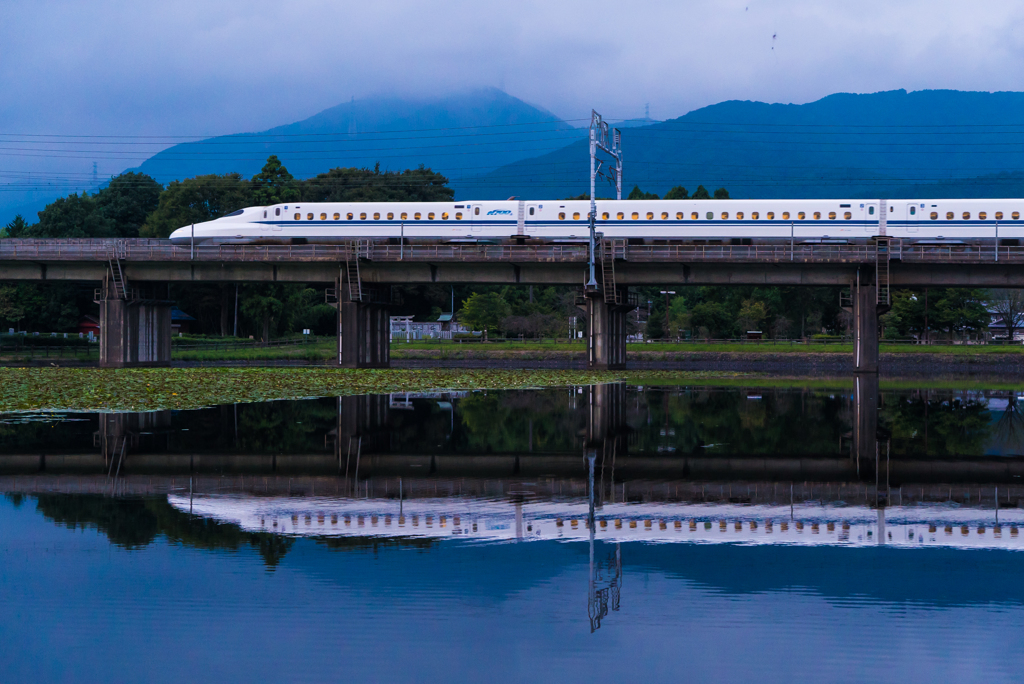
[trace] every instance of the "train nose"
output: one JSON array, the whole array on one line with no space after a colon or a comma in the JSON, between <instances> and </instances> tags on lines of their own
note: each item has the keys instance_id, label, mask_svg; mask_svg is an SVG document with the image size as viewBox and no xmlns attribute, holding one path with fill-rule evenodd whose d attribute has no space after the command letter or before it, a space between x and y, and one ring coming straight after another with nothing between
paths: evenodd
<instances>
[{"instance_id":1,"label":"train nose","mask_svg":"<svg viewBox=\"0 0 1024 684\"><path fill-rule=\"evenodd\" d=\"M189 244L192 238L192 232L193 228L190 224L190 226L183 227L173 231L169 237L172 244Z\"/></svg>"}]
</instances>

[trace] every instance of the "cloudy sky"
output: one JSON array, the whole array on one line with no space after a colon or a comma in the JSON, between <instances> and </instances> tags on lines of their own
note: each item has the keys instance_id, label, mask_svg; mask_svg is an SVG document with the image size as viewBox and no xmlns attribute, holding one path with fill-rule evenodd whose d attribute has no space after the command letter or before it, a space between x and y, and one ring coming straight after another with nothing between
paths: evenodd
<instances>
[{"instance_id":1,"label":"cloudy sky","mask_svg":"<svg viewBox=\"0 0 1024 684\"><path fill-rule=\"evenodd\" d=\"M670 118L726 98L805 103L837 91L868 92L890 89L1024 90L1024 3L1004 1L964 2L929 0L835 2L804 0L582 2L521 0L514 2L378 0L354 2L317 0L223 2L216 0L54 2L6 0L0 4L0 133L70 134L205 135L257 130L303 118L342 101L377 93L441 92L475 86L495 86L568 119L586 116L593 106L610 118L641 117L646 102L654 119ZM16 156L17 150L0 151L0 170L45 165L92 165L84 160L42 160ZM100 168L101 176L121 170Z\"/></svg>"}]
</instances>

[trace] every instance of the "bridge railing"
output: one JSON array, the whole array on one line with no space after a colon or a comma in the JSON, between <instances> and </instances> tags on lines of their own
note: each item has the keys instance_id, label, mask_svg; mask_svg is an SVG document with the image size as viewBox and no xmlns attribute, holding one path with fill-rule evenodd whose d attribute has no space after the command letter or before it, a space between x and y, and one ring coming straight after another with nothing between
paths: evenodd
<instances>
[{"instance_id":1,"label":"bridge railing","mask_svg":"<svg viewBox=\"0 0 1024 684\"><path fill-rule=\"evenodd\" d=\"M230 245L172 245L168 240L146 239L0 239L0 260L87 261L107 261L117 248L119 258L132 262L341 262L351 257L351 247L343 244L269 245L250 244ZM838 263L875 263L878 255L875 245L823 244L734 245L716 244L655 244L651 245L629 245L623 254L626 262L652 263L663 262ZM364 254L370 261L391 262L497 262L580 263L588 261L587 244L493 244L477 243L391 244L381 241L372 243ZM900 256L903 263L1024 263L1024 246L904 244Z\"/></svg>"}]
</instances>

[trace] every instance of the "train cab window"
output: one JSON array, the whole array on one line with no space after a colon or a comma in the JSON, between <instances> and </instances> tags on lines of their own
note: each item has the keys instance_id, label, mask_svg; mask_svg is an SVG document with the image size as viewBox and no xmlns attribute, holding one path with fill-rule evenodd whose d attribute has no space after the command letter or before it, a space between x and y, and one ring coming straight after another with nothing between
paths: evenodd
<instances>
[{"instance_id":1,"label":"train cab window","mask_svg":"<svg viewBox=\"0 0 1024 684\"><path fill-rule=\"evenodd\" d=\"M529 215L533 216L535 212L535 208L534 207L530 207L529 210Z\"/></svg>"},{"instance_id":2,"label":"train cab window","mask_svg":"<svg viewBox=\"0 0 1024 684\"><path fill-rule=\"evenodd\" d=\"M580 218L580 213L578 212L574 212L573 215L573 219L575 220L579 220Z\"/></svg>"},{"instance_id":3,"label":"train cab window","mask_svg":"<svg viewBox=\"0 0 1024 684\"><path fill-rule=\"evenodd\" d=\"M405 220L407 220L408 216L408 215L406 212L402 212L400 215L400 219L404 221Z\"/></svg>"},{"instance_id":4,"label":"train cab window","mask_svg":"<svg viewBox=\"0 0 1024 684\"><path fill-rule=\"evenodd\" d=\"M375 220L379 220L380 218L380 214L379 212L375 212L373 215L373 219Z\"/></svg>"},{"instance_id":5,"label":"train cab window","mask_svg":"<svg viewBox=\"0 0 1024 684\"><path fill-rule=\"evenodd\" d=\"M946 220L953 220L954 216L954 213L952 212L947 212L946 215Z\"/></svg>"},{"instance_id":6,"label":"train cab window","mask_svg":"<svg viewBox=\"0 0 1024 684\"><path fill-rule=\"evenodd\" d=\"M559 220L564 220L566 216L565 212L559 212L558 216Z\"/></svg>"},{"instance_id":7,"label":"train cab window","mask_svg":"<svg viewBox=\"0 0 1024 684\"><path fill-rule=\"evenodd\" d=\"M937 220L938 218L938 212L931 212L930 215L930 219L933 220Z\"/></svg>"},{"instance_id":8,"label":"train cab window","mask_svg":"<svg viewBox=\"0 0 1024 684\"><path fill-rule=\"evenodd\" d=\"M662 220L667 220L669 219L669 215L668 212L662 212L661 217Z\"/></svg>"},{"instance_id":9,"label":"train cab window","mask_svg":"<svg viewBox=\"0 0 1024 684\"><path fill-rule=\"evenodd\" d=\"M963 220L969 220L971 217L971 213L969 212L963 212L962 216Z\"/></svg>"},{"instance_id":10,"label":"train cab window","mask_svg":"<svg viewBox=\"0 0 1024 684\"><path fill-rule=\"evenodd\" d=\"M837 216L836 212L829 212L828 218L831 220L835 220Z\"/></svg>"},{"instance_id":11,"label":"train cab window","mask_svg":"<svg viewBox=\"0 0 1024 684\"><path fill-rule=\"evenodd\" d=\"M653 220L654 218L654 213L652 212L647 212L646 216L647 220Z\"/></svg>"},{"instance_id":12,"label":"train cab window","mask_svg":"<svg viewBox=\"0 0 1024 684\"><path fill-rule=\"evenodd\" d=\"M751 213L751 219L754 220L758 220L759 218L759 212L755 212L757 211Z\"/></svg>"},{"instance_id":13,"label":"train cab window","mask_svg":"<svg viewBox=\"0 0 1024 684\"><path fill-rule=\"evenodd\" d=\"M391 220L394 218L394 214L390 212L387 215L387 219L390 220Z\"/></svg>"},{"instance_id":14,"label":"train cab window","mask_svg":"<svg viewBox=\"0 0 1024 684\"><path fill-rule=\"evenodd\" d=\"M692 212L691 215L691 220L698 220L699 215L698 212Z\"/></svg>"},{"instance_id":15,"label":"train cab window","mask_svg":"<svg viewBox=\"0 0 1024 684\"><path fill-rule=\"evenodd\" d=\"M713 220L713 212L709 211L706 214L706 219L709 220Z\"/></svg>"},{"instance_id":16,"label":"train cab window","mask_svg":"<svg viewBox=\"0 0 1024 684\"><path fill-rule=\"evenodd\" d=\"M336 221L340 219L340 213L334 213L333 215L333 219Z\"/></svg>"},{"instance_id":17,"label":"train cab window","mask_svg":"<svg viewBox=\"0 0 1024 684\"><path fill-rule=\"evenodd\" d=\"M767 220L774 220L775 216L774 212L767 212L766 217Z\"/></svg>"},{"instance_id":18,"label":"train cab window","mask_svg":"<svg viewBox=\"0 0 1024 684\"><path fill-rule=\"evenodd\" d=\"M428 220L434 220L435 216L434 212L429 212L427 216L428 218Z\"/></svg>"},{"instance_id":19,"label":"train cab window","mask_svg":"<svg viewBox=\"0 0 1024 684\"><path fill-rule=\"evenodd\" d=\"M280 217L281 211L280 207L279 207L275 209L275 215Z\"/></svg>"},{"instance_id":20,"label":"train cab window","mask_svg":"<svg viewBox=\"0 0 1024 684\"><path fill-rule=\"evenodd\" d=\"M322 212L320 215L320 220L326 220L327 218L327 214Z\"/></svg>"},{"instance_id":21,"label":"train cab window","mask_svg":"<svg viewBox=\"0 0 1024 684\"><path fill-rule=\"evenodd\" d=\"M852 213L849 211L845 212L844 213L844 218L845 220L849 220L852 219Z\"/></svg>"},{"instance_id":22,"label":"train cab window","mask_svg":"<svg viewBox=\"0 0 1024 684\"><path fill-rule=\"evenodd\" d=\"M474 213L475 215L479 215L480 213L480 207L475 207L474 209Z\"/></svg>"},{"instance_id":23,"label":"train cab window","mask_svg":"<svg viewBox=\"0 0 1024 684\"><path fill-rule=\"evenodd\" d=\"M789 220L790 218L790 212L786 211L785 210L782 214L782 219L785 220Z\"/></svg>"},{"instance_id":24,"label":"train cab window","mask_svg":"<svg viewBox=\"0 0 1024 684\"><path fill-rule=\"evenodd\" d=\"M639 218L639 214L636 212L632 212L631 217L634 220L638 220Z\"/></svg>"},{"instance_id":25,"label":"train cab window","mask_svg":"<svg viewBox=\"0 0 1024 684\"><path fill-rule=\"evenodd\" d=\"M744 217L744 213L742 212L737 212L736 217L738 220L742 220Z\"/></svg>"},{"instance_id":26,"label":"train cab window","mask_svg":"<svg viewBox=\"0 0 1024 684\"><path fill-rule=\"evenodd\" d=\"M363 212L361 213L360 214L360 220L366 220L367 216L368 215L364 212Z\"/></svg>"},{"instance_id":27,"label":"train cab window","mask_svg":"<svg viewBox=\"0 0 1024 684\"><path fill-rule=\"evenodd\" d=\"M722 212L721 215L721 219L723 220L727 220L729 217L729 213L727 212Z\"/></svg>"},{"instance_id":28,"label":"train cab window","mask_svg":"<svg viewBox=\"0 0 1024 684\"><path fill-rule=\"evenodd\" d=\"M820 220L821 216L821 213L819 212L814 212L814 214L813 215L815 220Z\"/></svg>"},{"instance_id":29,"label":"train cab window","mask_svg":"<svg viewBox=\"0 0 1024 684\"><path fill-rule=\"evenodd\" d=\"M981 220L985 220L987 217L987 213L983 211L984 212L979 212L978 218Z\"/></svg>"},{"instance_id":30,"label":"train cab window","mask_svg":"<svg viewBox=\"0 0 1024 684\"><path fill-rule=\"evenodd\" d=\"M1003 212L999 211L997 213L996 211L994 216L996 220L1002 220L1003 218Z\"/></svg>"},{"instance_id":31,"label":"train cab window","mask_svg":"<svg viewBox=\"0 0 1024 684\"><path fill-rule=\"evenodd\" d=\"M462 212L456 212L455 215L455 219L457 220L461 220L462 218Z\"/></svg>"},{"instance_id":32,"label":"train cab window","mask_svg":"<svg viewBox=\"0 0 1024 684\"><path fill-rule=\"evenodd\" d=\"M624 213L622 212L618 212L617 215L617 219L619 220L623 220L624 218Z\"/></svg>"},{"instance_id":33,"label":"train cab window","mask_svg":"<svg viewBox=\"0 0 1024 684\"><path fill-rule=\"evenodd\" d=\"M442 220L446 220L449 218L449 214L446 212L442 212L441 217Z\"/></svg>"},{"instance_id":34,"label":"train cab window","mask_svg":"<svg viewBox=\"0 0 1024 684\"><path fill-rule=\"evenodd\" d=\"M676 220L680 220L680 221L684 219L684 215L683 212L677 212L676 215Z\"/></svg>"},{"instance_id":35,"label":"train cab window","mask_svg":"<svg viewBox=\"0 0 1024 684\"><path fill-rule=\"evenodd\" d=\"M603 212L602 215L602 220L608 220L610 216L611 215L607 212Z\"/></svg>"},{"instance_id":36,"label":"train cab window","mask_svg":"<svg viewBox=\"0 0 1024 684\"><path fill-rule=\"evenodd\" d=\"M300 220L301 218L301 214L299 213L295 213L294 216L294 220Z\"/></svg>"},{"instance_id":37,"label":"train cab window","mask_svg":"<svg viewBox=\"0 0 1024 684\"><path fill-rule=\"evenodd\" d=\"M347 220L353 220L354 215L352 215L354 214L350 212L346 214Z\"/></svg>"},{"instance_id":38,"label":"train cab window","mask_svg":"<svg viewBox=\"0 0 1024 684\"><path fill-rule=\"evenodd\" d=\"M312 213L308 213L307 216L307 220L313 220L314 216L314 214Z\"/></svg>"},{"instance_id":39,"label":"train cab window","mask_svg":"<svg viewBox=\"0 0 1024 684\"><path fill-rule=\"evenodd\" d=\"M909 212L911 216L915 216L916 214L916 207L914 206L910 206L909 211Z\"/></svg>"},{"instance_id":40,"label":"train cab window","mask_svg":"<svg viewBox=\"0 0 1024 684\"><path fill-rule=\"evenodd\" d=\"M1011 218L1014 220L1019 220L1020 214L1018 211L1014 211L1013 213L1012 211Z\"/></svg>"}]
</instances>

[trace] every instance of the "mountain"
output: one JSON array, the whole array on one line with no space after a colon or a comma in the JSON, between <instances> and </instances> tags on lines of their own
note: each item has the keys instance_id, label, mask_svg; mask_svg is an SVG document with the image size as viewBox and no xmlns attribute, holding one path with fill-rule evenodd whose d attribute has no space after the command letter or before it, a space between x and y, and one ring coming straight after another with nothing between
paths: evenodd
<instances>
[{"instance_id":1,"label":"mountain","mask_svg":"<svg viewBox=\"0 0 1024 684\"><path fill-rule=\"evenodd\" d=\"M636 184L646 191L662 194L676 184L692 190L700 183L711 189L724 185L734 198L817 197L889 197L948 191L976 196L1020 196L1024 161L1024 92L905 91L901 90L868 94L834 94L806 105L729 101L695 110L679 118L623 131L624 194ZM569 197L588 190L588 142L580 140L564 148L455 183L458 198L537 197ZM603 182L597 187L600 196L612 196L613 188Z\"/></svg>"},{"instance_id":2,"label":"mountain","mask_svg":"<svg viewBox=\"0 0 1024 684\"><path fill-rule=\"evenodd\" d=\"M585 135L548 111L526 103L499 90L487 88L434 98L417 99L380 97L342 103L304 120L260 132L225 136L176 145L151 157L137 169L163 182L203 174L237 172L249 178L260 170L269 155L276 154L294 176L304 178L338 167L372 167L379 162L382 169L402 170L423 164L450 177L475 176L515 161L555 150Z\"/></svg>"}]
</instances>

